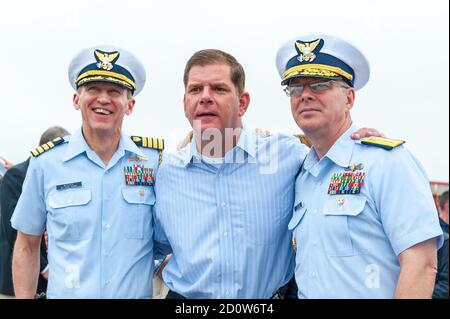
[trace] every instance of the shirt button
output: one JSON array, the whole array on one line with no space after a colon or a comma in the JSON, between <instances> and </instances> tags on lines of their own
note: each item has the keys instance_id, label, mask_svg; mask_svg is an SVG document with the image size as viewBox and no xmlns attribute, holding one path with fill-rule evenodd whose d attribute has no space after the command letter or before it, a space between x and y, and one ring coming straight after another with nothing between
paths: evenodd
<instances>
[{"instance_id":1,"label":"shirt button","mask_svg":"<svg viewBox=\"0 0 450 319\"><path fill-rule=\"evenodd\" d=\"M106 228L107 230L111 228L111 225L110 224L106 224L105 226L105 230Z\"/></svg>"},{"instance_id":2,"label":"shirt button","mask_svg":"<svg viewBox=\"0 0 450 319\"><path fill-rule=\"evenodd\" d=\"M317 212L317 209L314 209L313 212L315 214L317 214L318 210Z\"/></svg>"},{"instance_id":3,"label":"shirt button","mask_svg":"<svg viewBox=\"0 0 450 319\"><path fill-rule=\"evenodd\" d=\"M228 236L228 233L225 231L223 235L226 237Z\"/></svg>"},{"instance_id":4,"label":"shirt button","mask_svg":"<svg viewBox=\"0 0 450 319\"><path fill-rule=\"evenodd\" d=\"M224 202L222 202L221 205L222 208L225 208L226 207L226 203Z\"/></svg>"},{"instance_id":5,"label":"shirt button","mask_svg":"<svg viewBox=\"0 0 450 319\"><path fill-rule=\"evenodd\" d=\"M105 285L110 285L111 283L110 279L109 281L108 279L105 283Z\"/></svg>"},{"instance_id":6,"label":"shirt button","mask_svg":"<svg viewBox=\"0 0 450 319\"><path fill-rule=\"evenodd\" d=\"M69 198L67 201L66 199L66 204L71 204L72 202L71 198L70 200Z\"/></svg>"},{"instance_id":7,"label":"shirt button","mask_svg":"<svg viewBox=\"0 0 450 319\"><path fill-rule=\"evenodd\" d=\"M317 241L314 241L311 243L315 246L317 246Z\"/></svg>"},{"instance_id":8,"label":"shirt button","mask_svg":"<svg viewBox=\"0 0 450 319\"><path fill-rule=\"evenodd\" d=\"M226 266L230 266L230 263L228 262L226 262Z\"/></svg>"},{"instance_id":9,"label":"shirt button","mask_svg":"<svg viewBox=\"0 0 450 319\"><path fill-rule=\"evenodd\" d=\"M230 295L230 293L228 291L225 293L226 297L229 297Z\"/></svg>"}]
</instances>

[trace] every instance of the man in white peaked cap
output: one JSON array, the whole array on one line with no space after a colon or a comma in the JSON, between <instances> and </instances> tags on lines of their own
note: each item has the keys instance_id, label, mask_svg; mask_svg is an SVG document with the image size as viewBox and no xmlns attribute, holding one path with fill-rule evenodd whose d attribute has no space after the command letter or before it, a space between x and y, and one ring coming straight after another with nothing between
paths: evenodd
<instances>
[{"instance_id":1,"label":"man in white peaked cap","mask_svg":"<svg viewBox=\"0 0 450 319\"><path fill-rule=\"evenodd\" d=\"M359 49L347 42L334 36L314 34L299 37L282 45L277 54L277 67L287 94L290 98L291 110L295 121L312 143L312 147L305 159L296 181L294 213L288 227L293 232L297 247L295 276L297 281L299 298L431 298L436 270L436 251L442 244L443 239L429 185L428 178L422 166L403 145L404 141L381 138L367 138L353 141L350 136L358 127L352 120L350 112L354 104L356 91L364 87L369 78L369 63Z\"/></svg>"},{"instance_id":2,"label":"man in white peaked cap","mask_svg":"<svg viewBox=\"0 0 450 319\"><path fill-rule=\"evenodd\" d=\"M135 96L142 90L146 78L145 69L137 57L122 48L110 46L97 46L82 51L74 57L69 67L69 82L74 89L73 104L75 109L81 111L82 125L71 137L60 137L33 150L30 164L23 188L23 192L12 217L12 225L18 232L13 261L13 277L16 296L20 298L31 298L35 296L39 267L39 246L43 231L47 226L48 234L48 254L49 272L47 298L152 298L153 258L154 252L152 218L155 196L153 188L164 144L162 139L126 135L122 130L122 123L125 116L131 114L135 105Z\"/></svg>"}]
</instances>

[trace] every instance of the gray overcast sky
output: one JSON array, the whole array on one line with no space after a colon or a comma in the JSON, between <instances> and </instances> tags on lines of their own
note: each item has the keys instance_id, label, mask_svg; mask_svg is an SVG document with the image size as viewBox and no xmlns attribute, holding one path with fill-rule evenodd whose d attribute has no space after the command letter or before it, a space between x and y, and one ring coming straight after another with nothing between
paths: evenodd
<instances>
[{"instance_id":1,"label":"gray overcast sky","mask_svg":"<svg viewBox=\"0 0 450 319\"><path fill-rule=\"evenodd\" d=\"M309 0L257 1L232 0L222 1L193 0L189 1L117 0L102 1L92 0L64 1L60 0L12 1L0 0L0 109L0 154L16 163L25 159L29 150L35 147L43 130L52 125L61 125L74 132L81 123L80 114L72 108L72 90L67 79L67 66L73 55L83 48L100 44L114 44L128 49L140 57L147 69L148 81L143 91L138 97L134 113L125 120L125 132L132 134L165 137L171 149L190 128L183 114L182 96L183 92L182 76L185 62L195 51L206 48L218 48L233 54L247 71L247 88L253 101L245 118L246 125L290 133L300 132L291 116L288 100L283 93L275 66L275 57L278 47L287 40L304 33L317 32L333 34L349 40L358 46L366 55L371 65L371 77L367 86L357 92L356 104L352 112L353 119L360 126L375 127L390 137L405 139L408 147L424 165L431 179L441 181L449 181L449 2L445 0L329 0L313 1Z\"/></svg>"}]
</instances>

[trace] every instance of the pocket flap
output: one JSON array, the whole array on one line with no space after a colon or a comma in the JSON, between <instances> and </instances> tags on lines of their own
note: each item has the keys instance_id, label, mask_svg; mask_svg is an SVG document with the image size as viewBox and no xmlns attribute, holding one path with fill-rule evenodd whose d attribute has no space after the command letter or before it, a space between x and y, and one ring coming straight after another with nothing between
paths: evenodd
<instances>
[{"instance_id":1,"label":"pocket flap","mask_svg":"<svg viewBox=\"0 0 450 319\"><path fill-rule=\"evenodd\" d=\"M293 215L288 225L288 229L291 230L293 230L299 223L303 217L306 212L307 208L302 205L296 205L293 211Z\"/></svg>"},{"instance_id":2,"label":"pocket flap","mask_svg":"<svg viewBox=\"0 0 450 319\"><path fill-rule=\"evenodd\" d=\"M91 201L91 189L75 189L77 190L72 190L58 191L51 193L48 198L50 208L61 208L65 207L85 205Z\"/></svg>"},{"instance_id":3,"label":"pocket flap","mask_svg":"<svg viewBox=\"0 0 450 319\"><path fill-rule=\"evenodd\" d=\"M366 199L362 197L353 195L333 195L326 200L325 205L323 211L325 215L339 215L356 216L363 211L366 201Z\"/></svg>"},{"instance_id":4,"label":"pocket flap","mask_svg":"<svg viewBox=\"0 0 450 319\"><path fill-rule=\"evenodd\" d=\"M141 187L136 187L130 186L132 187L128 187L122 188L122 194L126 202L132 204L139 204L154 205L155 203L155 195L153 189L148 187L147 188Z\"/></svg>"}]
</instances>

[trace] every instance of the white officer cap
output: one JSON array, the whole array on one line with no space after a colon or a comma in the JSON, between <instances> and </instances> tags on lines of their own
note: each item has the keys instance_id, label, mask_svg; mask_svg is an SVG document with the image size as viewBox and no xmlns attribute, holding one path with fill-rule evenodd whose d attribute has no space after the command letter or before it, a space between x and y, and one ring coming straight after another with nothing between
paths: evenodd
<instances>
[{"instance_id":1,"label":"white officer cap","mask_svg":"<svg viewBox=\"0 0 450 319\"><path fill-rule=\"evenodd\" d=\"M367 60L360 50L348 42L337 37L323 34L309 34L300 36L285 43L277 52L276 63L278 71L282 79L281 85L287 85L292 78L299 77L314 77L336 79L341 78L356 90L360 89L368 82L370 74L370 68Z\"/></svg>"},{"instance_id":2,"label":"white officer cap","mask_svg":"<svg viewBox=\"0 0 450 319\"><path fill-rule=\"evenodd\" d=\"M130 90L135 97L142 89L146 81L146 74L144 66L136 56L122 48L106 45L101 45L94 47L85 49L78 53L72 60L69 66L68 73L70 83L74 90L83 85L90 82L111 82L122 86Z\"/></svg>"}]
</instances>

